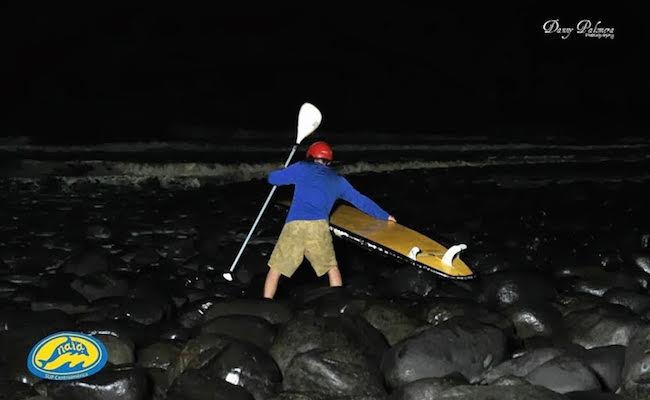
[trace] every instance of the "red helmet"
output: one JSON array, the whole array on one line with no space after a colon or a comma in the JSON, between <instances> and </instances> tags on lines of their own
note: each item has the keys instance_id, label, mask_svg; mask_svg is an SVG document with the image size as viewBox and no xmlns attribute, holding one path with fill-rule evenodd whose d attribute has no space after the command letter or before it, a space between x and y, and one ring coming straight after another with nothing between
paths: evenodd
<instances>
[{"instance_id":1,"label":"red helmet","mask_svg":"<svg viewBox=\"0 0 650 400\"><path fill-rule=\"evenodd\" d=\"M331 148L327 143L323 141L312 143L309 147L306 154L307 158L319 159L323 159L331 162L333 159L333 152Z\"/></svg>"}]
</instances>

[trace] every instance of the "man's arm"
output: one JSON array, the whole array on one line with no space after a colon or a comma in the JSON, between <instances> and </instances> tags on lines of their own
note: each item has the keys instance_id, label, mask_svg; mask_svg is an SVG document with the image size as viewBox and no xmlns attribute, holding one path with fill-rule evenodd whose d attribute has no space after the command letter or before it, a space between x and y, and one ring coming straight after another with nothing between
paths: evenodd
<instances>
[{"instance_id":1,"label":"man's arm","mask_svg":"<svg viewBox=\"0 0 650 400\"><path fill-rule=\"evenodd\" d=\"M286 168L282 168L271 172L268 177L268 182L273 185L286 185L295 184L299 176L301 170L300 163L296 163L291 165Z\"/></svg>"},{"instance_id":2,"label":"man's arm","mask_svg":"<svg viewBox=\"0 0 650 400\"><path fill-rule=\"evenodd\" d=\"M366 213L378 219L388 220L392 217L372 200L355 189L345 178L341 178L342 191L341 192L341 198L349 202L357 208Z\"/></svg>"}]
</instances>

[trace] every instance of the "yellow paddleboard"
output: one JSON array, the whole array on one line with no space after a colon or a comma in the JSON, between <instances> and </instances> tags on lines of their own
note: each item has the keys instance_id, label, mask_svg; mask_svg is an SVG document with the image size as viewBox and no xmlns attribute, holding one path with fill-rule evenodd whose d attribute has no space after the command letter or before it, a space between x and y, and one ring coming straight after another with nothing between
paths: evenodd
<instances>
[{"instance_id":1,"label":"yellow paddleboard","mask_svg":"<svg viewBox=\"0 0 650 400\"><path fill-rule=\"evenodd\" d=\"M451 251L435 241L405 226L392 222L376 219L351 206L339 205L330 216L330 229L335 236L351 241L369 250L379 252L393 257L446 278L467 280L474 278L474 272L455 254L466 246L452 246ZM284 206L289 206L291 202L280 202Z\"/></svg>"}]
</instances>

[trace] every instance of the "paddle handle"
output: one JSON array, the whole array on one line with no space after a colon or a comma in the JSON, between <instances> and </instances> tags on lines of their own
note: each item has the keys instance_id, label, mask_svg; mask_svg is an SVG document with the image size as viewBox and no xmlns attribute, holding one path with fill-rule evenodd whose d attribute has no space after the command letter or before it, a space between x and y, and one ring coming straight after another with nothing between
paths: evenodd
<instances>
[{"instance_id":1,"label":"paddle handle","mask_svg":"<svg viewBox=\"0 0 650 400\"><path fill-rule=\"evenodd\" d=\"M275 184L271 190L264 203L254 223L249 232L238 253L229 270L230 273L232 273L236 267L238 262L255 230L261 218L271 199L277 188ZM293 147L291 152L284 165L285 169L288 166L296 151L298 147L296 143Z\"/></svg>"}]
</instances>

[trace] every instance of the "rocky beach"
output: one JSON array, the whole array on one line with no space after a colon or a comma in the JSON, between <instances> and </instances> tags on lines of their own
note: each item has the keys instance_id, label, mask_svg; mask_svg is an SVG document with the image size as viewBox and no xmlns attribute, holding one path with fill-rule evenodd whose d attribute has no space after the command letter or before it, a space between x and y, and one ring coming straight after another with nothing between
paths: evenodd
<instances>
[{"instance_id":1,"label":"rocky beach","mask_svg":"<svg viewBox=\"0 0 650 400\"><path fill-rule=\"evenodd\" d=\"M537 155L525 148L518 164L500 153L491 158L482 154L464 163L415 165L373 171L373 160L351 169L352 161L366 158L366 153L348 152L341 166L351 182L396 216L398 221L448 245L466 242L468 249L461 257L478 275L472 281L448 281L337 239L335 243L345 287L329 289L325 278L317 279L306 262L291 280L283 279L274 302L260 298L267 261L287 211L270 208L245 253L233 284L222 279L269 189L263 174L281 158L271 154L260 169L232 169L229 182L204 180L184 187L165 185L160 178L138 179L138 185L118 185L92 179L56 178L56 174L23 180L25 174L4 172L0 188L0 399L25 400L241 400L473 400L650 399L650 220L647 147L634 149L635 161L596 159L616 152L600 149L562 163L552 157L543 162L526 162ZM108 350L108 364L100 373L81 380L63 381L41 380L28 372L25 358L33 345L49 334L68 329L100 338ZM402 163L410 156L394 151L391 162ZM278 198L290 196L290 190L281 189Z\"/></svg>"}]
</instances>

